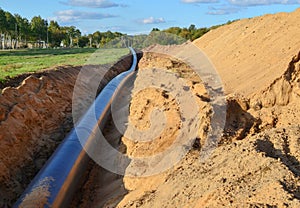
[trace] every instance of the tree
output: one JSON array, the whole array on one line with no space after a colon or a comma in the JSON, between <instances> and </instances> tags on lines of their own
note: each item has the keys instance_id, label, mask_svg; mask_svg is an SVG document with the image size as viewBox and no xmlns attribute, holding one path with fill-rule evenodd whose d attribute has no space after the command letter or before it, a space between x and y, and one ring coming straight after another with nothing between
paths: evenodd
<instances>
[{"instance_id":1,"label":"tree","mask_svg":"<svg viewBox=\"0 0 300 208\"><path fill-rule=\"evenodd\" d=\"M190 25L188 30L191 32L195 31L196 30L196 26L193 24Z\"/></svg>"},{"instance_id":2,"label":"tree","mask_svg":"<svg viewBox=\"0 0 300 208\"><path fill-rule=\"evenodd\" d=\"M18 44L19 41L25 48L27 45L27 37L31 35L30 24L28 20L29 19L23 18L17 14L15 14L15 18L17 23L17 40L18 40L17 44ZM19 46L17 45L17 49Z\"/></svg>"},{"instance_id":3,"label":"tree","mask_svg":"<svg viewBox=\"0 0 300 208\"><path fill-rule=\"evenodd\" d=\"M39 46L40 48L40 43L43 39L44 41L46 40L48 24L46 20L42 19L41 16L36 16L32 18L31 23L31 27L33 38L34 41L38 41L39 42Z\"/></svg>"},{"instance_id":4,"label":"tree","mask_svg":"<svg viewBox=\"0 0 300 208\"><path fill-rule=\"evenodd\" d=\"M86 36L81 36L78 41L78 46L82 48L87 46L89 42L89 38Z\"/></svg>"},{"instance_id":5,"label":"tree","mask_svg":"<svg viewBox=\"0 0 300 208\"><path fill-rule=\"evenodd\" d=\"M6 27L7 25L6 32L7 40L9 44L9 46L7 47L14 49L16 46L16 40L17 36L16 31L17 23L15 18L11 13L7 12L5 12L6 20Z\"/></svg>"},{"instance_id":6,"label":"tree","mask_svg":"<svg viewBox=\"0 0 300 208\"><path fill-rule=\"evenodd\" d=\"M97 31L93 33L92 36L93 42L98 49L100 46L100 44L102 36L100 32L98 31Z\"/></svg>"},{"instance_id":7,"label":"tree","mask_svg":"<svg viewBox=\"0 0 300 208\"><path fill-rule=\"evenodd\" d=\"M68 43L69 47L73 47L73 39L75 36L76 32L76 28L75 26L72 26L68 27L64 27L64 29L66 36L68 40L66 42Z\"/></svg>"},{"instance_id":8,"label":"tree","mask_svg":"<svg viewBox=\"0 0 300 208\"><path fill-rule=\"evenodd\" d=\"M89 46L91 49L93 40L93 35L91 34L90 34L87 36L89 40Z\"/></svg>"},{"instance_id":9,"label":"tree","mask_svg":"<svg viewBox=\"0 0 300 208\"><path fill-rule=\"evenodd\" d=\"M188 39L192 41L202 36L209 31L223 25L213 26L209 28L198 28L192 23L188 28L172 27L161 31L157 28L153 28L149 35L142 35L128 36L119 32L114 32L110 31L104 32L97 31L86 36L81 36L81 31L74 26L68 26L62 27L55 21L51 21L48 27L48 21L44 19L40 16L36 16L31 19L31 21L17 14L13 15L9 12L5 11L0 8L0 49L26 47L27 41L39 42L39 47L41 42L49 39L49 45L52 47L59 47L63 42L65 46L72 47L76 46L81 47L89 46L90 47L124 47L130 45L134 47L140 48L148 46L153 43L170 44L177 44L182 43L183 39L188 40ZM225 24L229 24L235 21L229 21ZM175 34L173 36L165 33Z\"/></svg>"},{"instance_id":10,"label":"tree","mask_svg":"<svg viewBox=\"0 0 300 208\"><path fill-rule=\"evenodd\" d=\"M169 33L174 34L187 40L191 40L192 41L202 36L206 33L212 29L213 29L219 26L217 26L209 28L205 28L207 27L197 29L195 25L193 24L192 24L188 27L190 28L186 28L172 27L165 30L163 31Z\"/></svg>"},{"instance_id":11,"label":"tree","mask_svg":"<svg viewBox=\"0 0 300 208\"><path fill-rule=\"evenodd\" d=\"M1 46L0 45L1 49L5 49L5 35L7 26L6 15L5 17L5 13L0 7L0 30Z\"/></svg>"},{"instance_id":12,"label":"tree","mask_svg":"<svg viewBox=\"0 0 300 208\"><path fill-rule=\"evenodd\" d=\"M49 41L50 47L59 47L65 36L65 35L63 31L57 22L52 20L49 25L48 29L49 35Z\"/></svg>"},{"instance_id":13,"label":"tree","mask_svg":"<svg viewBox=\"0 0 300 208\"><path fill-rule=\"evenodd\" d=\"M179 27L171 27L171 28L164 30L164 32L171 33L172 34L179 35L181 33L182 29Z\"/></svg>"},{"instance_id":14,"label":"tree","mask_svg":"<svg viewBox=\"0 0 300 208\"><path fill-rule=\"evenodd\" d=\"M61 27L61 31L64 35L64 39L63 37L62 41L65 45L69 47L73 47L76 43L78 47L79 39L81 36L81 31L74 26L64 26L66 27Z\"/></svg>"},{"instance_id":15,"label":"tree","mask_svg":"<svg viewBox=\"0 0 300 208\"><path fill-rule=\"evenodd\" d=\"M79 39L81 36L81 31L78 29L76 29L74 33L75 42L74 40L75 44L77 44L77 47L79 47L78 42L79 44Z\"/></svg>"},{"instance_id":16,"label":"tree","mask_svg":"<svg viewBox=\"0 0 300 208\"><path fill-rule=\"evenodd\" d=\"M187 40L190 39L191 34L187 28L183 28L180 33L179 36Z\"/></svg>"}]
</instances>

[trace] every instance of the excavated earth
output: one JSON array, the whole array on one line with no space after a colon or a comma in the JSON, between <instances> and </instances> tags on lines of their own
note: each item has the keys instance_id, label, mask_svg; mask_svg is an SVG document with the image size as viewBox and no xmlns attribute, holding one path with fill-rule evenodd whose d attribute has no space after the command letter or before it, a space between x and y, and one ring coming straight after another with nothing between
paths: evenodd
<instances>
[{"instance_id":1,"label":"excavated earth","mask_svg":"<svg viewBox=\"0 0 300 208\"><path fill-rule=\"evenodd\" d=\"M119 136L111 120L104 132L119 150L131 157L149 157L165 151L171 146L179 134L181 127L189 121L180 114L180 103L176 102L175 96L161 89L175 85L161 73L161 69L175 75L179 83L184 80L183 90L191 93L199 109L199 126L195 140L187 154L178 162L170 161L174 165L169 169L147 177L122 176L112 173L92 163L85 181L78 191L70 207L209 207L252 207L300 207L300 41L300 9L290 13L282 13L241 20L211 31L193 43L203 51L215 66L224 86L227 106L225 127L216 149L211 153L209 158L203 161L199 160L202 148L206 141L212 115L211 97L208 92L206 83L194 73L192 68L181 60L162 54L170 54L170 51L183 49L186 45L170 47L156 45L146 49L139 63L139 71L135 80L128 121L137 129L142 130L152 129L154 133L163 126L161 134L150 142L132 140L127 135ZM4 196L0 206L10 205L15 198L25 187L24 181L28 183L30 179L43 163L48 153L41 153L41 149L53 149L66 132L64 128L70 128L70 106L66 107L64 105L69 96L62 96L62 92L69 89L64 86L60 93L51 93L59 87L51 87L49 95L42 95L50 100L46 110L36 113L40 108L35 107L39 103L37 99L30 99L22 105L33 103L34 107L15 107L19 104L10 97L0 102L9 104L4 105L0 127L11 119L11 123L2 130L0 144L1 152L1 182L0 197ZM152 118L151 112L161 108L165 115L165 120ZM160 79L164 79L164 86L143 88L146 83L151 84ZM8 88L13 99L19 99L18 88ZM33 97L43 88L33 87L27 90ZM62 120L52 120L54 115L61 114L61 109L66 109ZM36 83L41 83L42 76L37 78L30 78ZM54 99L56 104L63 100L60 108L53 107ZM52 81L58 85L61 79L55 77ZM41 119L40 115L45 115L38 126L34 124ZM148 80L141 75L148 72ZM47 98L53 94L59 98ZM24 108L28 110L28 115L23 112ZM23 130L12 134L17 129ZM36 116L40 119L30 120ZM15 113L9 112L16 108ZM43 125L48 125L46 131ZM5 96L5 89L1 96ZM20 124L20 128L14 127ZM50 134L49 129L53 130Z\"/></svg>"},{"instance_id":2,"label":"excavated earth","mask_svg":"<svg viewBox=\"0 0 300 208\"><path fill-rule=\"evenodd\" d=\"M103 77L98 87L98 92L114 77L121 72L128 69L131 65L132 60L132 56L126 56L116 63L108 65L89 65L82 67L65 66L37 73L21 75L1 85L0 104L0 203L0 207L11 207L33 178L51 155L73 126L72 111L72 100L75 83L80 70L88 70L95 71ZM78 112L74 112L78 118L87 109L89 101L83 100L81 108L77 107ZM87 89L82 89L83 92ZM90 100L94 99L91 96Z\"/></svg>"},{"instance_id":3,"label":"excavated earth","mask_svg":"<svg viewBox=\"0 0 300 208\"><path fill-rule=\"evenodd\" d=\"M194 96L199 107L200 126L197 138L192 148L184 158L170 169L148 177L119 176L107 172L99 166L94 166L90 175L91 179L87 181L77 196L77 207L187 207L216 207L252 207L300 207L300 38L300 9L290 13L282 13L241 20L211 31L193 43L210 58L222 80L224 86L227 104L226 122L222 138L218 141L218 146L204 162L199 160L202 147L205 143L211 117L210 97L201 78L195 76L190 67L181 61L160 54L167 54L186 46L153 46L145 50L139 65L139 71L134 85L138 90L146 83L145 79L138 78L143 71L157 72L159 68L171 73L177 74L178 80L184 79L187 83L183 87L190 90ZM174 142L181 125L185 120L180 116L178 104L171 95L158 88L147 88L137 93L133 90L134 95L131 101L129 121L138 129L142 130L159 128L162 124L161 120L157 119L150 120L150 114L154 109L162 108L165 113L167 124L159 137L149 143L133 141L126 137L120 137L122 143L119 149L132 157L147 157L164 151ZM153 79L150 72L149 81ZM157 79L165 77L157 75Z\"/></svg>"}]
</instances>

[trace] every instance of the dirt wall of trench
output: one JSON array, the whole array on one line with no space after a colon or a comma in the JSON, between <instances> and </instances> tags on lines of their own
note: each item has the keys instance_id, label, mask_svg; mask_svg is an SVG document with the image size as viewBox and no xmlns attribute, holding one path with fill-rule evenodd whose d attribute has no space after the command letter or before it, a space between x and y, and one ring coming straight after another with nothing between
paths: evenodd
<instances>
[{"instance_id":1,"label":"dirt wall of trench","mask_svg":"<svg viewBox=\"0 0 300 208\"><path fill-rule=\"evenodd\" d=\"M72 111L72 101L74 86L78 75L82 67L65 66L38 73L22 75L1 85L2 88L0 96L0 207L11 207L33 178L51 155L73 126ZM99 91L114 77L121 72L128 69L131 65L132 57L129 55L112 65L92 66L85 66L84 70L91 67L102 73L104 77L98 87Z\"/></svg>"}]
</instances>

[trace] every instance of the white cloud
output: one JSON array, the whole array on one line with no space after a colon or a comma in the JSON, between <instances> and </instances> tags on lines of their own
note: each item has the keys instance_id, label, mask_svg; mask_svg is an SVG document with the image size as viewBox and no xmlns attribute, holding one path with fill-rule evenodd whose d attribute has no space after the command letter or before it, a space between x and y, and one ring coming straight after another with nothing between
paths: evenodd
<instances>
[{"instance_id":1,"label":"white cloud","mask_svg":"<svg viewBox=\"0 0 300 208\"><path fill-rule=\"evenodd\" d=\"M69 0L66 2L62 2L60 3L66 4L72 6L88 7L95 8L105 8L114 7L123 6L116 3L112 2L108 0Z\"/></svg>"},{"instance_id":2,"label":"white cloud","mask_svg":"<svg viewBox=\"0 0 300 208\"><path fill-rule=\"evenodd\" d=\"M256 6L263 5L280 4L299 4L300 2L300 0L228 0L230 4L234 5L243 6Z\"/></svg>"},{"instance_id":3,"label":"white cloud","mask_svg":"<svg viewBox=\"0 0 300 208\"><path fill-rule=\"evenodd\" d=\"M61 11L55 12L55 16L53 19L57 21L65 23L74 22L81 20L92 19L102 19L107 18L116 17L116 16L109 14L105 14L93 12L87 12L71 10L65 10Z\"/></svg>"},{"instance_id":4,"label":"white cloud","mask_svg":"<svg viewBox=\"0 0 300 208\"><path fill-rule=\"evenodd\" d=\"M143 19L140 21L138 21L144 24L155 24L164 23L166 22L164 18L160 17L162 18L158 18L151 17Z\"/></svg>"},{"instance_id":5,"label":"white cloud","mask_svg":"<svg viewBox=\"0 0 300 208\"><path fill-rule=\"evenodd\" d=\"M227 0L228 4L238 6L245 6L243 7L252 6L268 5L275 4L300 4L300 0ZM181 0L181 2L189 4L193 4L208 3L220 3L220 0Z\"/></svg>"},{"instance_id":6,"label":"white cloud","mask_svg":"<svg viewBox=\"0 0 300 208\"><path fill-rule=\"evenodd\" d=\"M181 0L181 2L186 3L217 3L220 1L218 0Z\"/></svg>"},{"instance_id":7,"label":"white cloud","mask_svg":"<svg viewBox=\"0 0 300 208\"><path fill-rule=\"evenodd\" d=\"M196 0L179 0L182 2L187 4L191 4L198 5L202 3L205 3L215 5L212 7L208 7L209 11L205 14L214 15L226 15L240 12L243 8L258 6L269 5L279 4L283 5L294 4L300 4L300 0L225 0Z\"/></svg>"},{"instance_id":8,"label":"white cloud","mask_svg":"<svg viewBox=\"0 0 300 208\"><path fill-rule=\"evenodd\" d=\"M237 13L241 10L241 8L226 6L222 6L224 7L209 7L210 11L208 12L207 13L207 14L212 15L226 15L230 14Z\"/></svg>"}]
</instances>

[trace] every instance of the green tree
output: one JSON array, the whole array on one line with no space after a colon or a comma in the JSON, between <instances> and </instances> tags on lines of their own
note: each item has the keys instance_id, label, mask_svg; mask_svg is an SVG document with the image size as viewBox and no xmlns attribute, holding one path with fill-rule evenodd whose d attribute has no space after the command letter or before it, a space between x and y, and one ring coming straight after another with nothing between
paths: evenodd
<instances>
[{"instance_id":1,"label":"green tree","mask_svg":"<svg viewBox=\"0 0 300 208\"><path fill-rule=\"evenodd\" d=\"M189 30L187 28L183 28L180 33L179 36L187 40L190 39L191 34Z\"/></svg>"},{"instance_id":2,"label":"green tree","mask_svg":"<svg viewBox=\"0 0 300 208\"><path fill-rule=\"evenodd\" d=\"M93 36L94 35L90 34L87 36L89 40L89 47L92 48L93 38Z\"/></svg>"},{"instance_id":3,"label":"green tree","mask_svg":"<svg viewBox=\"0 0 300 208\"><path fill-rule=\"evenodd\" d=\"M171 27L171 28L164 30L164 32L171 33L172 34L179 35L181 33L182 29L179 27Z\"/></svg>"},{"instance_id":4,"label":"green tree","mask_svg":"<svg viewBox=\"0 0 300 208\"><path fill-rule=\"evenodd\" d=\"M188 30L191 32L195 31L196 30L196 26L193 24L190 25Z\"/></svg>"},{"instance_id":5,"label":"green tree","mask_svg":"<svg viewBox=\"0 0 300 208\"><path fill-rule=\"evenodd\" d=\"M5 11L0 8L0 37L2 42L1 43L0 49L1 47L1 49L5 49L5 44L6 46L5 40L5 36L7 29L7 23L6 18Z\"/></svg>"},{"instance_id":6,"label":"green tree","mask_svg":"<svg viewBox=\"0 0 300 208\"><path fill-rule=\"evenodd\" d=\"M32 18L31 23L32 37L34 41L39 41L37 42L44 41L45 41L47 37L47 31L48 25L47 21L41 18L41 16L36 16ZM40 48L40 43L39 46Z\"/></svg>"},{"instance_id":7,"label":"green tree","mask_svg":"<svg viewBox=\"0 0 300 208\"><path fill-rule=\"evenodd\" d=\"M65 41L69 47L73 47L74 43L74 39L76 39L77 40L76 43L78 43L78 39L80 37L81 33L75 26L67 26L69 27L64 27L63 29L66 35L66 37Z\"/></svg>"},{"instance_id":8,"label":"green tree","mask_svg":"<svg viewBox=\"0 0 300 208\"><path fill-rule=\"evenodd\" d=\"M15 14L15 18L17 23L17 36L18 42L20 42L22 46L23 47L27 47L27 38L31 35L30 24L28 20L29 19L23 18L17 14Z\"/></svg>"},{"instance_id":9,"label":"green tree","mask_svg":"<svg viewBox=\"0 0 300 208\"><path fill-rule=\"evenodd\" d=\"M6 31L7 35L6 38L7 36L8 47L14 49L16 46L16 42L17 36L16 31L17 27L17 23L15 18L11 13L7 12L5 12L6 19L7 25Z\"/></svg>"},{"instance_id":10,"label":"green tree","mask_svg":"<svg viewBox=\"0 0 300 208\"><path fill-rule=\"evenodd\" d=\"M78 41L78 46L82 48L87 46L89 43L89 37L85 36L81 36Z\"/></svg>"},{"instance_id":11,"label":"green tree","mask_svg":"<svg viewBox=\"0 0 300 208\"><path fill-rule=\"evenodd\" d=\"M79 47L78 42L79 44L79 39L81 36L81 31L78 29L76 29L74 35L74 43L78 45L76 46Z\"/></svg>"},{"instance_id":12,"label":"green tree","mask_svg":"<svg viewBox=\"0 0 300 208\"><path fill-rule=\"evenodd\" d=\"M65 36L65 34L63 30L61 28L57 22L52 20L49 25L48 29L49 35L49 41L50 47L59 47Z\"/></svg>"},{"instance_id":13,"label":"green tree","mask_svg":"<svg viewBox=\"0 0 300 208\"><path fill-rule=\"evenodd\" d=\"M92 39L93 39L91 47L92 47L92 46L94 43L97 48L101 47L100 46L100 44L102 36L101 32L97 31L92 34Z\"/></svg>"}]
</instances>

